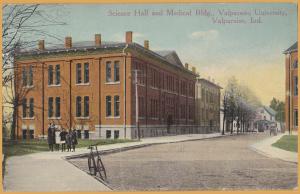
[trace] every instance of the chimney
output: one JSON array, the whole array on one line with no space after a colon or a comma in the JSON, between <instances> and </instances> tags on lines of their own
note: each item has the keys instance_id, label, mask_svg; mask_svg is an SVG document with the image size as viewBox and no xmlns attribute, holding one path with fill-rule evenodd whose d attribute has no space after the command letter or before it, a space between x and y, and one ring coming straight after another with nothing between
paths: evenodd
<instances>
[{"instance_id":1,"label":"chimney","mask_svg":"<svg viewBox=\"0 0 300 194\"><path fill-rule=\"evenodd\" d=\"M149 40L145 40L144 43L144 48L149 49Z\"/></svg>"},{"instance_id":2,"label":"chimney","mask_svg":"<svg viewBox=\"0 0 300 194\"><path fill-rule=\"evenodd\" d=\"M126 43L129 43L127 44L132 43L132 31L127 31L126 34Z\"/></svg>"},{"instance_id":3,"label":"chimney","mask_svg":"<svg viewBox=\"0 0 300 194\"><path fill-rule=\"evenodd\" d=\"M196 74L196 67L192 67L192 72Z\"/></svg>"},{"instance_id":4,"label":"chimney","mask_svg":"<svg viewBox=\"0 0 300 194\"><path fill-rule=\"evenodd\" d=\"M65 37L65 48L72 48L72 37Z\"/></svg>"},{"instance_id":5,"label":"chimney","mask_svg":"<svg viewBox=\"0 0 300 194\"><path fill-rule=\"evenodd\" d=\"M95 46L101 46L101 34L95 34Z\"/></svg>"},{"instance_id":6,"label":"chimney","mask_svg":"<svg viewBox=\"0 0 300 194\"><path fill-rule=\"evenodd\" d=\"M185 68L188 69L189 68L189 64L187 63L185 63Z\"/></svg>"},{"instance_id":7,"label":"chimney","mask_svg":"<svg viewBox=\"0 0 300 194\"><path fill-rule=\"evenodd\" d=\"M44 40L39 40L38 43L38 49L41 50L45 50Z\"/></svg>"}]
</instances>

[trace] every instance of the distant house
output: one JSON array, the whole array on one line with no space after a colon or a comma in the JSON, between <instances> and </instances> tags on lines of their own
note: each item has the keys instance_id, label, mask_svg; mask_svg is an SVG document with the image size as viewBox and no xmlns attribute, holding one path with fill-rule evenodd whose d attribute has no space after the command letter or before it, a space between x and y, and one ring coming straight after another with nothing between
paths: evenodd
<instances>
[{"instance_id":1,"label":"distant house","mask_svg":"<svg viewBox=\"0 0 300 194\"><path fill-rule=\"evenodd\" d=\"M195 95L195 103L196 107L195 114L195 122L198 127L198 129L197 133L206 133L219 132L220 130L220 99L221 91L222 87L212 81L202 78L197 78L196 82Z\"/></svg>"},{"instance_id":2,"label":"distant house","mask_svg":"<svg viewBox=\"0 0 300 194\"><path fill-rule=\"evenodd\" d=\"M262 120L275 121L276 111L269 107L265 106L258 108L257 111L256 115L257 117L255 118Z\"/></svg>"},{"instance_id":3,"label":"distant house","mask_svg":"<svg viewBox=\"0 0 300 194\"><path fill-rule=\"evenodd\" d=\"M268 129L270 125L276 123L275 119L276 113L276 111L269 107L265 106L261 107L259 107L256 111L255 128L259 131L261 132Z\"/></svg>"}]
</instances>

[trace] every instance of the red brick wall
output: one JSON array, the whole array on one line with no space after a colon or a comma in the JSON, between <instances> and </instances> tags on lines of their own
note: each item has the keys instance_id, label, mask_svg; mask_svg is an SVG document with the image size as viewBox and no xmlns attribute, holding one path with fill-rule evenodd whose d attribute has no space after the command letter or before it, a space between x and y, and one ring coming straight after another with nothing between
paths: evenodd
<instances>
[{"instance_id":1,"label":"red brick wall","mask_svg":"<svg viewBox=\"0 0 300 194\"><path fill-rule=\"evenodd\" d=\"M70 56L50 58L46 58L39 60L18 60L18 67L23 65L27 67L31 64L37 64L38 67L34 68L34 87L26 94L26 98L33 97L35 108L35 117L32 119L21 119L22 106L18 106L18 124L17 129L19 138L22 134L22 125L35 124L35 138L42 133L44 127L44 134L47 135L47 125L52 122L66 129L80 125L88 125L90 130L94 130L95 125L123 125L125 117L124 110L124 93L125 89L124 84L124 79L126 79L126 125L135 125L135 91L133 80L134 76L133 71L136 67L132 66L132 62L142 64L139 68L143 68L146 76L143 81L146 87L139 86L140 96L144 97L144 106L142 111L145 118L140 121L141 124L155 125L166 124L167 112L173 115L173 123L184 124L194 124L194 113L191 119L188 119L188 114L180 121L176 122L180 113L179 105L182 104L188 113L188 107L194 107L194 87L195 81L193 76L189 73L165 64L156 60L141 56L132 58L130 52L126 57L126 78L124 78L124 64L125 58L123 54L119 53L114 53L110 54L100 54L81 56ZM112 96L112 114L114 110L113 96L118 95L120 100L120 117L116 118L106 118L106 95ZM112 75L114 75L113 61L119 61L120 69L120 83L106 83L106 61L112 61ZM82 113L83 111L83 100L84 96L89 96L89 118L76 118L76 96L82 96ZM48 118L48 97L60 97L61 102L60 105L61 118ZM57 86L48 86L48 66L53 65L54 70L56 64L60 64L61 85ZM76 63L82 63L82 78L83 80L84 63L89 63L89 84L76 85ZM181 80L189 83L191 90L188 97L185 95L178 95ZM167 87L166 75L172 76L174 84L172 94L165 91ZM157 115L158 119L150 119L151 107L151 99L155 99L158 104L157 108L153 112ZM157 76L154 80L158 88L157 90L150 86L152 79L150 75L150 69L157 70ZM21 75L18 68L16 72L18 73L17 81L21 81ZM18 83L16 89L22 88ZM170 101L166 100L171 98L175 99ZM43 123L43 115L44 117L44 126ZM178 79L178 83L174 80ZM42 89L44 86L44 94ZM44 103L42 102L44 95ZM42 108L44 104L44 112Z\"/></svg>"}]
</instances>

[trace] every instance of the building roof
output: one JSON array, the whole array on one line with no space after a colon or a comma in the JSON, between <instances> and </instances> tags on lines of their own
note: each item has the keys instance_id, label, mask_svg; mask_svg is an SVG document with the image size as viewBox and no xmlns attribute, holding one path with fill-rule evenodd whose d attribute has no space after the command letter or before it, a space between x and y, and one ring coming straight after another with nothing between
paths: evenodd
<instances>
[{"instance_id":1,"label":"building roof","mask_svg":"<svg viewBox=\"0 0 300 194\"><path fill-rule=\"evenodd\" d=\"M222 87L215 83L206 79L202 78L198 78L197 81L204 82L211 85L211 86L215 87L219 89L224 89Z\"/></svg>"},{"instance_id":2,"label":"building roof","mask_svg":"<svg viewBox=\"0 0 300 194\"><path fill-rule=\"evenodd\" d=\"M100 46L96 46L94 41L82 41L78 42L73 42L71 48L65 48L64 44L59 44L49 47L45 47L45 50L32 49L30 50L21 50L18 54L17 52L16 56L26 56L44 54L62 53L67 52L88 51L90 50L95 51L93 50L110 49L124 49L127 44L129 48L133 48L134 50L138 50L151 55L164 61L171 65L181 69L192 74L193 74L197 75L184 67L176 52L174 51L162 50L164 51L154 51L147 49L142 46L138 44L133 42L128 44L124 42L116 42L102 41Z\"/></svg>"},{"instance_id":3,"label":"building roof","mask_svg":"<svg viewBox=\"0 0 300 194\"><path fill-rule=\"evenodd\" d=\"M277 112L273 109L270 107L264 106L264 108L267 112L273 116L275 116Z\"/></svg>"},{"instance_id":4,"label":"building roof","mask_svg":"<svg viewBox=\"0 0 300 194\"><path fill-rule=\"evenodd\" d=\"M158 54L164 57L165 58L171 63L178 66L183 67L183 65L176 52L174 51L162 50L164 51L154 51Z\"/></svg>"},{"instance_id":5,"label":"building roof","mask_svg":"<svg viewBox=\"0 0 300 194\"><path fill-rule=\"evenodd\" d=\"M288 53L296 52L298 50L298 46L296 41L293 45L283 52L285 54L290 54Z\"/></svg>"}]
</instances>

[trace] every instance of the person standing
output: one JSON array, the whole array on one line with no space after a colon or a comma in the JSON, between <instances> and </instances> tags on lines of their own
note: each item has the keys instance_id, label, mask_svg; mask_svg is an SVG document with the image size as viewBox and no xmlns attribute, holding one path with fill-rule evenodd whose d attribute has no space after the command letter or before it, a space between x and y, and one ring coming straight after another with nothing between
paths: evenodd
<instances>
[{"instance_id":1,"label":"person standing","mask_svg":"<svg viewBox=\"0 0 300 194\"><path fill-rule=\"evenodd\" d=\"M61 132L60 132L61 146L62 152L66 151L65 150L66 141L66 137L67 133L64 128L63 128Z\"/></svg>"},{"instance_id":2,"label":"person standing","mask_svg":"<svg viewBox=\"0 0 300 194\"><path fill-rule=\"evenodd\" d=\"M71 151L71 131L70 129L68 133L66 133L66 140L67 150L68 152Z\"/></svg>"},{"instance_id":3,"label":"person standing","mask_svg":"<svg viewBox=\"0 0 300 194\"><path fill-rule=\"evenodd\" d=\"M71 131L71 135L72 143L71 141L73 151L75 152L75 148L78 143L77 138L77 134L75 129L73 129L72 133Z\"/></svg>"},{"instance_id":4,"label":"person standing","mask_svg":"<svg viewBox=\"0 0 300 194\"><path fill-rule=\"evenodd\" d=\"M56 128L55 129L55 142L56 150L59 151L61 142L60 134L60 130Z\"/></svg>"},{"instance_id":5,"label":"person standing","mask_svg":"<svg viewBox=\"0 0 300 194\"><path fill-rule=\"evenodd\" d=\"M53 139L54 141L53 136L53 132L54 128L53 130L52 125L51 123L48 127L48 134L47 138L49 147L49 150L53 152L53 146L54 142Z\"/></svg>"}]
</instances>

